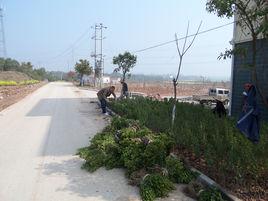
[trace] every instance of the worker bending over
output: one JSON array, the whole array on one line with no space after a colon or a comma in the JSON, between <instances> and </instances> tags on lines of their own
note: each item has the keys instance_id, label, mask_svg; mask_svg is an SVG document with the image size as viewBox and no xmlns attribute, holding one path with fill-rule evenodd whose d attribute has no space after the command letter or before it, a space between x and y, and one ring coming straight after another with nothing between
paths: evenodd
<instances>
[{"instance_id":1,"label":"worker bending over","mask_svg":"<svg viewBox=\"0 0 268 201\"><path fill-rule=\"evenodd\" d=\"M111 87L102 88L97 94L99 100L101 104L102 112L102 113L107 115L108 113L106 112L107 102L107 98L111 95L113 95L116 100L116 96L114 92L115 92L115 87L113 86L109 86Z\"/></svg>"}]
</instances>

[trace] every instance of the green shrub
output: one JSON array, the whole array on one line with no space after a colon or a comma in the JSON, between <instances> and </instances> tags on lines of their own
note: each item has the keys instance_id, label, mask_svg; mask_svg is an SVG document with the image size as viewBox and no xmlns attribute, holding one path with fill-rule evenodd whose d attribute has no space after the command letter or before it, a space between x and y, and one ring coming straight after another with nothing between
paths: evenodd
<instances>
[{"instance_id":1,"label":"green shrub","mask_svg":"<svg viewBox=\"0 0 268 201\"><path fill-rule=\"evenodd\" d=\"M208 189L207 189L201 192L198 198L198 201L224 201L224 199L223 199L221 194L220 191L215 188L210 188Z\"/></svg>"},{"instance_id":2,"label":"green shrub","mask_svg":"<svg viewBox=\"0 0 268 201\"><path fill-rule=\"evenodd\" d=\"M152 167L156 165L165 166L165 159L174 143L174 142L171 137L170 137L166 134L157 134L159 135L154 135L150 140L151 142L147 145L145 150L144 153L144 158L146 167Z\"/></svg>"},{"instance_id":3,"label":"green shrub","mask_svg":"<svg viewBox=\"0 0 268 201\"><path fill-rule=\"evenodd\" d=\"M94 147L100 149L104 151L106 151L107 147L111 145L111 144L115 144L114 137L113 133L105 132L101 132L103 133L99 133L94 136L91 141L91 145L89 146Z\"/></svg>"},{"instance_id":4,"label":"green shrub","mask_svg":"<svg viewBox=\"0 0 268 201\"><path fill-rule=\"evenodd\" d=\"M107 145L105 150L106 156L105 163L105 167L108 169L118 168L123 167L124 163L124 162L121 157L122 153L121 149L119 145L120 144L114 143L110 143L112 144Z\"/></svg>"},{"instance_id":5,"label":"green shrub","mask_svg":"<svg viewBox=\"0 0 268 201\"><path fill-rule=\"evenodd\" d=\"M146 175L140 186L140 193L143 201L151 201L158 197L166 197L170 191L175 189L175 188L172 182L166 177L162 175L158 174L156 174Z\"/></svg>"},{"instance_id":6,"label":"green shrub","mask_svg":"<svg viewBox=\"0 0 268 201\"><path fill-rule=\"evenodd\" d=\"M145 145L141 142L132 142L126 147L122 149L122 160L124 161L124 165L127 169L128 174L130 174L135 171L144 167L144 159L143 154L145 147Z\"/></svg>"},{"instance_id":7,"label":"green shrub","mask_svg":"<svg viewBox=\"0 0 268 201\"><path fill-rule=\"evenodd\" d=\"M94 172L95 171L99 168L103 166L104 166L105 162L105 154L102 150L94 148L88 147L86 148L79 149L77 154L82 158L83 158L87 161L82 165L82 169L85 169L90 172Z\"/></svg>"},{"instance_id":8,"label":"green shrub","mask_svg":"<svg viewBox=\"0 0 268 201\"><path fill-rule=\"evenodd\" d=\"M189 170L185 168L183 163L178 159L172 156L168 156L167 158L166 156L166 167L168 171L168 173L170 180L176 183L188 183L195 178L194 174Z\"/></svg>"},{"instance_id":9,"label":"green shrub","mask_svg":"<svg viewBox=\"0 0 268 201\"><path fill-rule=\"evenodd\" d=\"M111 125L114 129L119 130L123 128L125 128L129 127L129 121L125 118L116 117L112 119Z\"/></svg>"},{"instance_id":10,"label":"green shrub","mask_svg":"<svg viewBox=\"0 0 268 201\"><path fill-rule=\"evenodd\" d=\"M142 200L143 201L153 201L157 198L155 194L155 191L149 186L145 186L141 185L140 189L140 193Z\"/></svg>"},{"instance_id":11,"label":"green shrub","mask_svg":"<svg viewBox=\"0 0 268 201\"><path fill-rule=\"evenodd\" d=\"M144 162L147 168L148 167L152 167L157 164L157 165L164 166L165 162L165 158L167 154L167 150L165 145L163 142L159 141L154 141L150 143L146 146L144 153Z\"/></svg>"}]
</instances>

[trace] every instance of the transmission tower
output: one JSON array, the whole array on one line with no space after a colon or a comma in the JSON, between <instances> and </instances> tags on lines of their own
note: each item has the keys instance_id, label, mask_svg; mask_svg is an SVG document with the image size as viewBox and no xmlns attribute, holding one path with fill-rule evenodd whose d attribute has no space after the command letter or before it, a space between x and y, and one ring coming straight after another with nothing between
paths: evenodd
<instances>
[{"instance_id":1,"label":"transmission tower","mask_svg":"<svg viewBox=\"0 0 268 201\"><path fill-rule=\"evenodd\" d=\"M7 54L6 48L5 35L4 26L3 13L3 9L4 8L0 7L0 24L1 22L0 27L0 57L5 58L6 58Z\"/></svg>"},{"instance_id":2,"label":"transmission tower","mask_svg":"<svg viewBox=\"0 0 268 201\"><path fill-rule=\"evenodd\" d=\"M104 66L103 43L103 39L105 39L103 36L103 29L104 29L108 28L106 27L101 23L99 24L95 24L94 29L95 29L94 36L91 38L94 39L94 53L90 54L92 55L90 56L94 58L94 72L95 70L94 78L95 80L94 83L96 87L96 82L98 82L101 87L102 82L102 78L104 73Z\"/></svg>"}]
</instances>

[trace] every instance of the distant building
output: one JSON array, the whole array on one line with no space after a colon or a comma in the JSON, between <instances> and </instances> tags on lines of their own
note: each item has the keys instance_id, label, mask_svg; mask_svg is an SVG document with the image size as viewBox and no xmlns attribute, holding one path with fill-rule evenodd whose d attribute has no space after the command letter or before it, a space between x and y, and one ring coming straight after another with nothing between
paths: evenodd
<instances>
[{"instance_id":1,"label":"distant building","mask_svg":"<svg viewBox=\"0 0 268 201\"><path fill-rule=\"evenodd\" d=\"M114 85L118 84L119 83L120 83L121 78L112 78L111 80L111 84Z\"/></svg>"},{"instance_id":2,"label":"distant building","mask_svg":"<svg viewBox=\"0 0 268 201\"><path fill-rule=\"evenodd\" d=\"M111 82L111 80L109 76L103 76L102 79L102 83L105 84L110 84Z\"/></svg>"},{"instance_id":3,"label":"distant building","mask_svg":"<svg viewBox=\"0 0 268 201\"><path fill-rule=\"evenodd\" d=\"M236 47L242 48L246 50L246 55L240 56L242 55L237 55L233 57L232 68L232 76L231 80L232 84L231 89L231 115L237 117L241 112L243 98L242 94L244 90L243 86L246 83L254 83L252 79L252 72L248 66L252 60L251 55L252 57L252 39L250 35L248 30L242 30L240 26L234 24L234 34L233 45ZM263 38L264 37L260 37L257 41L257 47L258 51L257 56L257 67L258 81L264 93L268 97L268 40ZM261 111L261 115L262 119L268 121L268 109L264 105L258 93L257 101Z\"/></svg>"},{"instance_id":4,"label":"distant building","mask_svg":"<svg viewBox=\"0 0 268 201\"><path fill-rule=\"evenodd\" d=\"M83 75L82 81L83 79L84 84L89 85L94 85L94 75Z\"/></svg>"}]
</instances>

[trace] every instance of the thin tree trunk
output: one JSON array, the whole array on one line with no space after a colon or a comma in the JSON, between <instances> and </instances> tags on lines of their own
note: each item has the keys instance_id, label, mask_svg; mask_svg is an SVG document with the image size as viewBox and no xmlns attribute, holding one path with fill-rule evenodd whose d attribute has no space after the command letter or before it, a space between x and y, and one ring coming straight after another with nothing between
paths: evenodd
<instances>
[{"instance_id":1,"label":"thin tree trunk","mask_svg":"<svg viewBox=\"0 0 268 201\"><path fill-rule=\"evenodd\" d=\"M173 82L174 94L174 100L172 112L172 128L173 128L176 115L176 104L177 100L176 102L177 98L177 82L174 78Z\"/></svg>"},{"instance_id":2,"label":"thin tree trunk","mask_svg":"<svg viewBox=\"0 0 268 201\"><path fill-rule=\"evenodd\" d=\"M176 80L173 80L174 92L174 98L176 101L177 95L177 91L176 86L177 88L177 84Z\"/></svg>"},{"instance_id":3,"label":"thin tree trunk","mask_svg":"<svg viewBox=\"0 0 268 201\"><path fill-rule=\"evenodd\" d=\"M127 72L123 71L123 82L125 82L125 79L126 73Z\"/></svg>"}]
</instances>

